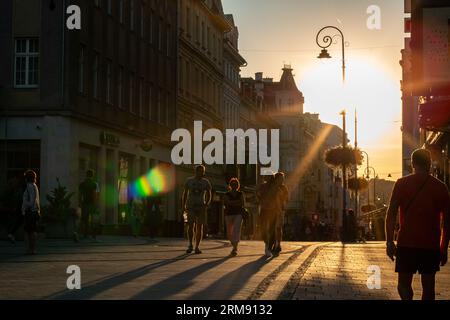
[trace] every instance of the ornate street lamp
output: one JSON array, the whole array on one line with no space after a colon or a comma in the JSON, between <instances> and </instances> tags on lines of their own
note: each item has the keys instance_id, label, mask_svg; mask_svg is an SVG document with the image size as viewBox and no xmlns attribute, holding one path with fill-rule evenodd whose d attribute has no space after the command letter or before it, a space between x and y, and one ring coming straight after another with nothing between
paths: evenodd
<instances>
[{"instance_id":1,"label":"ornate street lamp","mask_svg":"<svg viewBox=\"0 0 450 320\"><path fill-rule=\"evenodd\" d=\"M334 40L335 37L340 37L342 46L342 70L343 82L345 82L345 39L343 34L341 30L334 26L326 26L319 31L316 37L316 43L322 50L318 57L320 59L330 59L331 57L327 50L331 45L335 43ZM323 38L320 38L323 32L329 29L333 29L339 32L339 34L333 35L324 35Z\"/></svg>"}]
</instances>

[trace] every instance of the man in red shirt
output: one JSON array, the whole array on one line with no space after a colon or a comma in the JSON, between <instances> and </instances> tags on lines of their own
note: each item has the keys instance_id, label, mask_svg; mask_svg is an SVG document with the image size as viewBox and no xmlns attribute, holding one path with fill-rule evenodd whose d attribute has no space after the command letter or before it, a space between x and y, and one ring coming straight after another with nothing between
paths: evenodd
<instances>
[{"instance_id":1,"label":"man in red shirt","mask_svg":"<svg viewBox=\"0 0 450 320\"><path fill-rule=\"evenodd\" d=\"M393 260L395 255L396 264L395 270L398 274L398 291L402 300L413 300L412 282L413 276L417 271L421 276L423 291L422 300L435 300L435 273L447 263L449 240L449 222L450 216L449 212L450 200L448 190L444 183L430 175L431 159L430 153L424 149L417 149L412 155L413 174L399 179L395 184L386 218L387 255ZM398 232L397 247L394 242L394 232L398 210L400 208L400 228Z\"/></svg>"}]
</instances>

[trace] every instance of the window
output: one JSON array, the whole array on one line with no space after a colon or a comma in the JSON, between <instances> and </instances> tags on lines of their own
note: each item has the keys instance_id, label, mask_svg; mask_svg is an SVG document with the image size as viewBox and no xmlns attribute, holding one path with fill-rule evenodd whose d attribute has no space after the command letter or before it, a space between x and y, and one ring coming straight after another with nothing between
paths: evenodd
<instances>
[{"instance_id":1,"label":"window","mask_svg":"<svg viewBox=\"0 0 450 320\"><path fill-rule=\"evenodd\" d=\"M217 59L216 54L217 50L216 52L216 36L214 32L213 34L212 49L212 51L214 59Z\"/></svg>"},{"instance_id":2,"label":"window","mask_svg":"<svg viewBox=\"0 0 450 320\"><path fill-rule=\"evenodd\" d=\"M207 30L206 45L207 50L210 51L210 43L211 45L210 36L210 28L208 25Z\"/></svg>"},{"instance_id":3,"label":"window","mask_svg":"<svg viewBox=\"0 0 450 320\"><path fill-rule=\"evenodd\" d=\"M163 25L161 21L159 21L158 30L158 50L162 51L163 49Z\"/></svg>"},{"instance_id":4,"label":"window","mask_svg":"<svg viewBox=\"0 0 450 320\"><path fill-rule=\"evenodd\" d=\"M192 30L191 29L191 12L189 7L187 7L186 10L186 32L188 37L192 36L191 35Z\"/></svg>"},{"instance_id":5,"label":"window","mask_svg":"<svg viewBox=\"0 0 450 320\"><path fill-rule=\"evenodd\" d=\"M107 13L108 15L112 15L112 0L107 0Z\"/></svg>"},{"instance_id":6,"label":"window","mask_svg":"<svg viewBox=\"0 0 450 320\"><path fill-rule=\"evenodd\" d=\"M142 77L139 82L139 95L138 100L139 98L138 107L139 105L138 115L141 117L143 117L143 109L144 97L144 93L143 88L144 80Z\"/></svg>"},{"instance_id":7,"label":"window","mask_svg":"<svg viewBox=\"0 0 450 320\"><path fill-rule=\"evenodd\" d=\"M99 58L97 53L94 53L94 57L92 69L92 77L93 93L93 97L96 99L98 99L98 60Z\"/></svg>"},{"instance_id":8,"label":"window","mask_svg":"<svg viewBox=\"0 0 450 320\"><path fill-rule=\"evenodd\" d=\"M117 100L119 108L123 108L123 67L119 67L118 73L117 86L118 99Z\"/></svg>"},{"instance_id":9,"label":"window","mask_svg":"<svg viewBox=\"0 0 450 320\"><path fill-rule=\"evenodd\" d=\"M140 30L141 38L144 38L144 15L145 9L144 5L141 4L140 11Z\"/></svg>"},{"instance_id":10,"label":"window","mask_svg":"<svg viewBox=\"0 0 450 320\"><path fill-rule=\"evenodd\" d=\"M112 95L111 84L111 76L112 78L111 71L111 66L112 64L110 60L108 60L106 64L106 103L108 104L112 104L112 100L111 93Z\"/></svg>"},{"instance_id":11,"label":"window","mask_svg":"<svg viewBox=\"0 0 450 320\"><path fill-rule=\"evenodd\" d=\"M123 0L119 0L119 21L122 25L123 23Z\"/></svg>"},{"instance_id":12,"label":"window","mask_svg":"<svg viewBox=\"0 0 450 320\"><path fill-rule=\"evenodd\" d=\"M195 39L197 42L198 44L200 41L200 28L199 17L200 16L196 15L195 28Z\"/></svg>"},{"instance_id":13,"label":"window","mask_svg":"<svg viewBox=\"0 0 450 320\"><path fill-rule=\"evenodd\" d=\"M79 54L78 63L78 70L79 68L78 77L78 92L80 93L84 93L84 77L85 59L84 54L85 56L84 50L84 46L81 46Z\"/></svg>"},{"instance_id":14,"label":"window","mask_svg":"<svg viewBox=\"0 0 450 320\"><path fill-rule=\"evenodd\" d=\"M201 27L201 35L202 39L201 40L202 47L205 48L205 25L203 21L202 20Z\"/></svg>"},{"instance_id":15,"label":"window","mask_svg":"<svg viewBox=\"0 0 450 320\"><path fill-rule=\"evenodd\" d=\"M134 102L134 97L135 83L135 78L134 74L130 74L129 83L129 110L131 113L135 113L135 109L133 104Z\"/></svg>"},{"instance_id":16,"label":"window","mask_svg":"<svg viewBox=\"0 0 450 320\"><path fill-rule=\"evenodd\" d=\"M153 19L154 21L153 16L153 11L152 11L149 16L149 42L152 43L153 43Z\"/></svg>"},{"instance_id":17,"label":"window","mask_svg":"<svg viewBox=\"0 0 450 320\"><path fill-rule=\"evenodd\" d=\"M167 57L170 57L171 41L171 28L172 27L168 26L166 32L166 53Z\"/></svg>"},{"instance_id":18,"label":"window","mask_svg":"<svg viewBox=\"0 0 450 320\"><path fill-rule=\"evenodd\" d=\"M39 69L39 39L16 39L15 44L15 87L38 87Z\"/></svg>"},{"instance_id":19,"label":"window","mask_svg":"<svg viewBox=\"0 0 450 320\"><path fill-rule=\"evenodd\" d=\"M134 0L130 0L130 30L133 31L134 31L134 14L135 16L134 7Z\"/></svg>"},{"instance_id":20,"label":"window","mask_svg":"<svg viewBox=\"0 0 450 320\"><path fill-rule=\"evenodd\" d=\"M152 86L150 83L149 88L149 98L148 102L149 100L148 109L148 120L152 120L153 119L152 112L152 106L153 108L152 100Z\"/></svg>"},{"instance_id":21,"label":"window","mask_svg":"<svg viewBox=\"0 0 450 320\"><path fill-rule=\"evenodd\" d=\"M161 101L162 91L161 88L158 92L157 97L157 118L159 123L162 123L162 110Z\"/></svg>"},{"instance_id":22,"label":"window","mask_svg":"<svg viewBox=\"0 0 450 320\"><path fill-rule=\"evenodd\" d=\"M189 95L190 93L191 88L190 81L190 65L188 61L186 61L186 85L185 89L187 94Z\"/></svg>"},{"instance_id":23,"label":"window","mask_svg":"<svg viewBox=\"0 0 450 320\"><path fill-rule=\"evenodd\" d=\"M170 96L168 92L166 95L166 100L164 112L165 114L165 125L168 126L169 126L169 117L170 101Z\"/></svg>"}]
</instances>

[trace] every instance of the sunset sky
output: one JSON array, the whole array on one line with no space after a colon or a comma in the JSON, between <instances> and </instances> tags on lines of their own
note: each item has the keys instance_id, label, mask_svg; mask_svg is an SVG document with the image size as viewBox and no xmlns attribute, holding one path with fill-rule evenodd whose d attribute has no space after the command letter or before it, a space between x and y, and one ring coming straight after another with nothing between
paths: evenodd
<instances>
[{"instance_id":1,"label":"sunset sky","mask_svg":"<svg viewBox=\"0 0 450 320\"><path fill-rule=\"evenodd\" d=\"M276 82L281 75L283 64L291 64L299 88L305 96L305 112L319 113L322 121L341 126L342 122L339 112L346 108L349 137L354 144L354 110L357 109L359 125L358 136L358 145L369 153L370 163L379 173L380 178L386 178L390 172L395 179L401 176L401 94L400 90L401 70L399 63L404 42L403 23L403 0L233 0L223 0L225 13L232 13L240 33L239 50L248 63L248 67L242 69L241 76L254 76L254 72L263 71L265 77L273 77ZM332 46L329 51L333 58L325 61L317 59L320 49L316 44L316 34L323 26L334 25L343 31L347 43L346 52L346 82L343 86L341 71L341 42ZM369 30L366 25L369 15L366 11L370 5L378 5L381 9L381 30Z\"/></svg>"}]
</instances>

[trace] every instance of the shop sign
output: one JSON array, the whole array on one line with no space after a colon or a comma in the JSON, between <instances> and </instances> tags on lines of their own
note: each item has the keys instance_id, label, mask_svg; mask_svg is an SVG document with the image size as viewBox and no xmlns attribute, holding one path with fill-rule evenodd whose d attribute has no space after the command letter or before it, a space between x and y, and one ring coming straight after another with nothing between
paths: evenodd
<instances>
[{"instance_id":1,"label":"shop sign","mask_svg":"<svg viewBox=\"0 0 450 320\"><path fill-rule=\"evenodd\" d=\"M151 140L147 139L146 139L141 142L140 146L143 151L147 152L151 151L153 147L152 142Z\"/></svg>"},{"instance_id":2,"label":"shop sign","mask_svg":"<svg viewBox=\"0 0 450 320\"><path fill-rule=\"evenodd\" d=\"M120 145L120 138L112 134L106 132L102 132L100 135L100 140L101 144L109 146L113 146L116 147Z\"/></svg>"}]
</instances>

